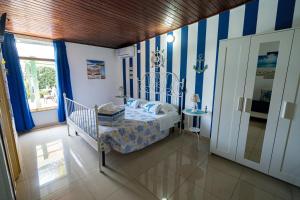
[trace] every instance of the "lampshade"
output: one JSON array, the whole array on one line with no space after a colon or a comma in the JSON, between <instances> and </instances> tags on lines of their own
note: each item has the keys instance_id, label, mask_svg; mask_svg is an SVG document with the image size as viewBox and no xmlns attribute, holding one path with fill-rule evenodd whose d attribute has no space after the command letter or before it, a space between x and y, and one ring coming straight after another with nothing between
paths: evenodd
<instances>
[{"instance_id":1,"label":"lampshade","mask_svg":"<svg viewBox=\"0 0 300 200\"><path fill-rule=\"evenodd\" d=\"M193 94L191 97L191 101L194 103L196 103L200 102L200 99L198 94Z\"/></svg>"},{"instance_id":2,"label":"lampshade","mask_svg":"<svg viewBox=\"0 0 300 200\"><path fill-rule=\"evenodd\" d=\"M124 96L124 87L122 86L120 86L118 90L119 90L119 94L120 96Z\"/></svg>"}]
</instances>

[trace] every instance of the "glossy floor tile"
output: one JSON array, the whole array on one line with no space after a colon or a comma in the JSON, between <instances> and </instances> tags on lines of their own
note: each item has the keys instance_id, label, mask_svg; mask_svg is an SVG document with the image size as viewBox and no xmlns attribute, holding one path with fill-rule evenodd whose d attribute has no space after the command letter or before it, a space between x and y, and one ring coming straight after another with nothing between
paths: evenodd
<instances>
[{"instance_id":1,"label":"glossy floor tile","mask_svg":"<svg viewBox=\"0 0 300 200\"><path fill-rule=\"evenodd\" d=\"M258 199L271 200L277 200L281 199L281 198L266 192L245 181L239 181L239 182L233 194L232 200L254 200Z\"/></svg>"},{"instance_id":2,"label":"glossy floor tile","mask_svg":"<svg viewBox=\"0 0 300 200\"><path fill-rule=\"evenodd\" d=\"M198 187L193 183L189 181L187 181L183 184L182 184L180 188L174 192L170 198L172 200L217 200L219 199L215 197L211 194L203 190L203 188L200 188Z\"/></svg>"},{"instance_id":3,"label":"glossy floor tile","mask_svg":"<svg viewBox=\"0 0 300 200\"><path fill-rule=\"evenodd\" d=\"M300 189L278 180L219 157L209 154L209 140L202 137L198 147L196 135L174 133L162 141L158 142L143 150L125 155L114 152L107 153L107 167L103 168L103 173L99 173L98 153L81 138L73 133L72 136L67 136L67 126L59 126L46 129L34 131L19 137L19 145L22 173L17 182L17 200L37 200L44 199L49 200L53 199L58 200L137 200L141 199L158 200L224 200L228 199L237 200L259 200L280 199L295 200L300 199Z\"/></svg>"}]
</instances>

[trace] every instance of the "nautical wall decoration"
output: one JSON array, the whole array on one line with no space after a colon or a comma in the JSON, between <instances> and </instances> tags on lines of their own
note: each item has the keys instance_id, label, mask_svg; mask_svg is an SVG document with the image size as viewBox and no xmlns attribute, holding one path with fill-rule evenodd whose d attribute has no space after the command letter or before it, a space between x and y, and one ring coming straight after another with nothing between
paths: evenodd
<instances>
[{"instance_id":1,"label":"nautical wall decoration","mask_svg":"<svg viewBox=\"0 0 300 200\"><path fill-rule=\"evenodd\" d=\"M152 69L154 67L164 67L165 60L164 53L164 49L159 50L157 47L155 51L152 51L152 55L151 59L152 67L151 65Z\"/></svg>"},{"instance_id":2,"label":"nautical wall decoration","mask_svg":"<svg viewBox=\"0 0 300 200\"><path fill-rule=\"evenodd\" d=\"M199 73L199 74L204 72L208 67L208 65L205 65L205 60L202 54L199 54L196 65L193 66L193 69L197 72L195 73Z\"/></svg>"}]
</instances>

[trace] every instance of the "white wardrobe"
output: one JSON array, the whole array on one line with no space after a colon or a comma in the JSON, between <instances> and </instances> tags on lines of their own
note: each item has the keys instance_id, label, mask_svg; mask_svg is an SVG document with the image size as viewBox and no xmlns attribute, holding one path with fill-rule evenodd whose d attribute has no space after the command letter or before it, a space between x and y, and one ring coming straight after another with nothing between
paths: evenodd
<instances>
[{"instance_id":1,"label":"white wardrobe","mask_svg":"<svg viewBox=\"0 0 300 200\"><path fill-rule=\"evenodd\" d=\"M300 187L300 93L299 89L300 85L300 29L291 29L280 31L220 41L217 75L215 99L211 140L211 152L249 167L296 185Z\"/></svg>"}]
</instances>

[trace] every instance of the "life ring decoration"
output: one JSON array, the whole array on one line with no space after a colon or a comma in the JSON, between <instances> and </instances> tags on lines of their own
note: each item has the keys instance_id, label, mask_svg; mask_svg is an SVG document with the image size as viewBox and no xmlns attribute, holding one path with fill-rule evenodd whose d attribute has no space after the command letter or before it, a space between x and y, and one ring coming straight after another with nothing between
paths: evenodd
<instances>
[{"instance_id":1,"label":"life ring decoration","mask_svg":"<svg viewBox=\"0 0 300 200\"><path fill-rule=\"evenodd\" d=\"M152 55L151 59L152 67L151 65L152 69L154 67L164 67L165 59L164 53L164 49L160 50L158 48L154 51L152 51Z\"/></svg>"}]
</instances>

